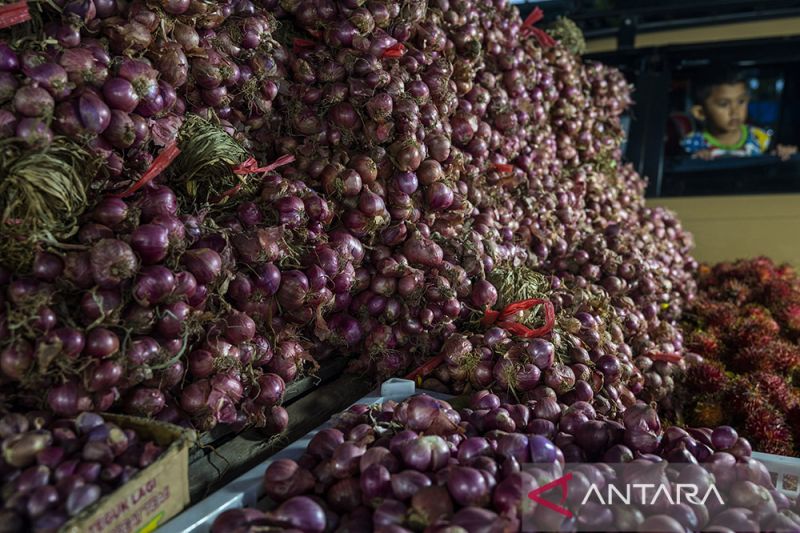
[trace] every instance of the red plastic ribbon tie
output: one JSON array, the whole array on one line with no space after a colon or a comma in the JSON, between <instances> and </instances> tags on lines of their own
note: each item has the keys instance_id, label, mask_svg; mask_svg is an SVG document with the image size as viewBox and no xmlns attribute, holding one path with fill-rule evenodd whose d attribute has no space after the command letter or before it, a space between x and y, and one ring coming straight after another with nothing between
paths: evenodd
<instances>
[{"instance_id":1,"label":"red plastic ribbon tie","mask_svg":"<svg viewBox=\"0 0 800 533\"><path fill-rule=\"evenodd\" d=\"M662 361L672 363L679 363L684 358L678 353L668 353L658 352L660 353L649 354L648 357L655 361Z\"/></svg>"},{"instance_id":2,"label":"red plastic ribbon tie","mask_svg":"<svg viewBox=\"0 0 800 533\"><path fill-rule=\"evenodd\" d=\"M234 195L238 193L242 187L241 183L222 193L215 199L215 203L219 203L226 198Z\"/></svg>"},{"instance_id":3,"label":"red plastic ribbon tie","mask_svg":"<svg viewBox=\"0 0 800 533\"><path fill-rule=\"evenodd\" d=\"M313 48L317 45L315 42L311 40L300 38L295 38L293 41L293 52L298 53L303 50Z\"/></svg>"},{"instance_id":4,"label":"red plastic ribbon tie","mask_svg":"<svg viewBox=\"0 0 800 533\"><path fill-rule=\"evenodd\" d=\"M0 29L10 27L27 21L31 19L26 0L21 0L21 1L11 4L4 5L0 7Z\"/></svg>"},{"instance_id":5,"label":"red plastic ribbon tie","mask_svg":"<svg viewBox=\"0 0 800 533\"><path fill-rule=\"evenodd\" d=\"M494 165L494 169L499 172L504 173L512 173L514 168L512 164L497 163L495 164Z\"/></svg>"},{"instance_id":6,"label":"red plastic ribbon tie","mask_svg":"<svg viewBox=\"0 0 800 533\"><path fill-rule=\"evenodd\" d=\"M402 57L405 53L405 46L401 43L397 43L389 47L382 53L382 58L397 58Z\"/></svg>"},{"instance_id":7,"label":"red plastic ribbon tie","mask_svg":"<svg viewBox=\"0 0 800 533\"><path fill-rule=\"evenodd\" d=\"M287 154L280 157L265 167L259 167L256 159L252 156L242 163L236 166L232 169L235 174L240 175L245 175L255 173L266 173L293 162L295 161L295 155Z\"/></svg>"},{"instance_id":8,"label":"red plastic ribbon tie","mask_svg":"<svg viewBox=\"0 0 800 533\"><path fill-rule=\"evenodd\" d=\"M533 298L524 300L510 304L501 311L489 309L485 311L484 316L481 320L481 324L485 326L496 325L515 335L528 338L540 337L550 332L555 324L555 312L553 304L549 300ZM537 305L543 305L545 313L545 324L538 328L532 329L522 324L508 320L512 316L521 311L530 309Z\"/></svg>"},{"instance_id":9,"label":"red plastic ribbon tie","mask_svg":"<svg viewBox=\"0 0 800 533\"><path fill-rule=\"evenodd\" d=\"M525 37L532 35L536 38L540 45L544 47L553 47L557 42L548 34L544 31L533 26L544 17L543 11L537 6L526 18L523 23L521 29L521 35Z\"/></svg>"},{"instance_id":10,"label":"red plastic ribbon tie","mask_svg":"<svg viewBox=\"0 0 800 533\"><path fill-rule=\"evenodd\" d=\"M146 185L164 171L181 152L177 145L177 142L173 140L154 160L146 172L141 176L139 180L135 183L126 191L115 196L123 198L131 195Z\"/></svg>"},{"instance_id":11,"label":"red plastic ribbon tie","mask_svg":"<svg viewBox=\"0 0 800 533\"><path fill-rule=\"evenodd\" d=\"M429 360L425 363L405 376L405 379L417 381L421 385L421 378L427 375L441 365L444 359L444 355L439 355Z\"/></svg>"},{"instance_id":12,"label":"red plastic ribbon tie","mask_svg":"<svg viewBox=\"0 0 800 533\"><path fill-rule=\"evenodd\" d=\"M533 25L542 20L544 16L543 10L537 6L531 13L530 12L524 21L523 20L522 28L528 28L533 27Z\"/></svg>"}]
</instances>

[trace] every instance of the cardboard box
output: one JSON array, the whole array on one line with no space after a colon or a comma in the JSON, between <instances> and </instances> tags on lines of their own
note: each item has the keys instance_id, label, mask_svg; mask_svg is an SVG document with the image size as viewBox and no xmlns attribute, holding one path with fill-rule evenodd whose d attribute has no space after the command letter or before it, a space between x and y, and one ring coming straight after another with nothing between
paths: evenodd
<instances>
[{"instance_id":1,"label":"cardboard box","mask_svg":"<svg viewBox=\"0 0 800 533\"><path fill-rule=\"evenodd\" d=\"M61 531L68 533L148 533L154 531L171 518L181 512L190 501L188 477L188 450L196 442L196 432L173 425L147 419L121 415L103 414L104 419L126 429L134 429L143 440L151 440L165 448L161 456L150 466L136 474L129 482L74 517L62 527Z\"/></svg>"}]
</instances>

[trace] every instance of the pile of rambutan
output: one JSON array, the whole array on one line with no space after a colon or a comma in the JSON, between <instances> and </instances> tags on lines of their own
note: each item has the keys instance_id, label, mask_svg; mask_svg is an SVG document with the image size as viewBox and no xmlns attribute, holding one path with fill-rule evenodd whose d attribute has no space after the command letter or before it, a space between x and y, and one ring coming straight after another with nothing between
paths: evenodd
<instances>
[{"instance_id":1,"label":"pile of rambutan","mask_svg":"<svg viewBox=\"0 0 800 533\"><path fill-rule=\"evenodd\" d=\"M800 313L800 278L791 266L776 264L767 258L721 263L712 267L704 266L699 269L698 295L684 316L682 327L684 331L688 366L680 378L676 396L676 420L687 425L715 427L724 424L733 426L750 440L755 451L800 457Z\"/></svg>"}]
</instances>

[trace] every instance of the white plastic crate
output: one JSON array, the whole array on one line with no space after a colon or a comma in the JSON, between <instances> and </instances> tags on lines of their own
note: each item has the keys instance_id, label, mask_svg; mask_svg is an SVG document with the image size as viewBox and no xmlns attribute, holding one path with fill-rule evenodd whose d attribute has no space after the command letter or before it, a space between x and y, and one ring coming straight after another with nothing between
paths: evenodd
<instances>
[{"instance_id":1,"label":"white plastic crate","mask_svg":"<svg viewBox=\"0 0 800 533\"><path fill-rule=\"evenodd\" d=\"M157 530L161 533L207 533L216 517L225 510L253 506L263 496L262 479L266 468L274 461L280 459L300 459L313 436L321 430L331 426L330 421L315 429L241 476L188 509ZM384 382L379 389L358 400L353 404L366 404L381 403L389 400L402 401L418 392L422 392L444 400L447 396L429 391L417 391L412 380L393 378Z\"/></svg>"},{"instance_id":2,"label":"white plastic crate","mask_svg":"<svg viewBox=\"0 0 800 533\"><path fill-rule=\"evenodd\" d=\"M753 452L752 457L760 461L765 465L772 475L776 488L785 494L788 498L797 498L800 493L800 458L791 457L769 454L758 452Z\"/></svg>"},{"instance_id":3,"label":"white plastic crate","mask_svg":"<svg viewBox=\"0 0 800 533\"><path fill-rule=\"evenodd\" d=\"M236 508L254 506L263 495L262 480L266 468L275 460L287 458L296 460L301 457L313 436L321 430L331 426L330 421L315 429L249 471L182 513L158 529L158 533L207 533L216 517L224 511ZM787 457L757 452L753 452L753 457L765 464L774 479L776 488L791 498L796 498L800 493L800 458ZM379 389L358 400L354 404L366 404L381 403L388 400L401 401L417 393L425 393L440 399L446 399L450 396L425 390L416 390L414 381L396 378L392 378L384 382Z\"/></svg>"}]
</instances>

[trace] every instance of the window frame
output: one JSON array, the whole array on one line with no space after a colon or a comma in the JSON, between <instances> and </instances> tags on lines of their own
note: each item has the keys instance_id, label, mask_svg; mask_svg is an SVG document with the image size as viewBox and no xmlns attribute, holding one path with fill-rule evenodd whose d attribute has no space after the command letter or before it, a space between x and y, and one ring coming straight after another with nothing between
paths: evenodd
<instances>
[{"instance_id":1,"label":"window frame","mask_svg":"<svg viewBox=\"0 0 800 533\"><path fill-rule=\"evenodd\" d=\"M668 159L665 153L665 142L667 123L670 110L670 91L674 73L714 61L744 62L751 66L761 67L796 64L795 72L800 71L800 36L738 41L622 50L597 54L587 54L586 59L599 61L620 68L634 87L634 104L630 110L631 120L624 156L640 174L648 178L647 197L654 198L664 197L664 182ZM794 191L783 191L792 194L800 193L800 159L796 155L791 163L781 163L775 158L764 156L758 164L729 165L733 167L766 166L796 164L798 168ZM781 95L781 114L776 132L778 138L796 123L784 113L788 90ZM800 115L800 104L793 110ZM751 194L767 194L771 191L765 192L751 192ZM726 196L740 192L724 192ZM711 168L709 172L722 172Z\"/></svg>"}]
</instances>

